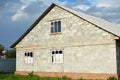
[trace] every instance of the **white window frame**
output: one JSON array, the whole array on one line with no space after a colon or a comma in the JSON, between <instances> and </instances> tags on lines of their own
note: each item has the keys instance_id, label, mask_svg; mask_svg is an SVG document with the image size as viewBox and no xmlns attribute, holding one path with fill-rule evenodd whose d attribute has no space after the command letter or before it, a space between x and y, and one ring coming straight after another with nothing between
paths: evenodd
<instances>
[{"instance_id":1,"label":"white window frame","mask_svg":"<svg viewBox=\"0 0 120 80\"><path fill-rule=\"evenodd\" d=\"M31 52L25 52L24 55L25 63L33 63L33 53Z\"/></svg>"},{"instance_id":2,"label":"white window frame","mask_svg":"<svg viewBox=\"0 0 120 80\"><path fill-rule=\"evenodd\" d=\"M51 62L54 63L63 63L63 56L64 54L62 49L52 49L50 53L51 53ZM58 51L58 53L55 52ZM59 52L62 51L61 53ZM53 53L54 51L54 55Z\"/></svg>"}]
</instances>

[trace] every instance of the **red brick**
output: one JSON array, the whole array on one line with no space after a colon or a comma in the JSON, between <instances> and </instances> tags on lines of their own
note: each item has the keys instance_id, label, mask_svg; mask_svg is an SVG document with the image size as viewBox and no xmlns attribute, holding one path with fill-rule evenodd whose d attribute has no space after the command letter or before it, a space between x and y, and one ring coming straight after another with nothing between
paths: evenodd
<instances>
[{"instance_id":1,"label":"red brick","mask_svg":"<svg viewBox=\"0 0 120 80\"><path fill-rule=\"evenodd\" d=\"M66 76L74 79L78 79L82 77L82 78L91 79L101 79L105 80L110 77L113 76L117 78L118 78L118 75L116 74L105 74L91 73L74 73L60 72L33 72L34 74L39 76L46 77L57 77L55 76L59 77ZM29 75L27 74L31 72L20 71L16 71L15 74L25 75Z\"/></svg>"}]
</instances>

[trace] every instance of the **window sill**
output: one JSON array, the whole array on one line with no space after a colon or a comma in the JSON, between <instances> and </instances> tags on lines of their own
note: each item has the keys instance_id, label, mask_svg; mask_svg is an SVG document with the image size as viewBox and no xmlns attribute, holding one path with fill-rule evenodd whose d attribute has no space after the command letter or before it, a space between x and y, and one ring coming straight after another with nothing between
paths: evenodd
<instances>
[{"instance_id":1,"label":"window sill","mask_svg":"<svg viewBox=\"0 0 120 80\"><path fill-rule=\"evenodd\" d=\"M56 32L54 33L50 33L50 35L58 35L63 33L60 32Z\"/></svg>"}]
</instances>

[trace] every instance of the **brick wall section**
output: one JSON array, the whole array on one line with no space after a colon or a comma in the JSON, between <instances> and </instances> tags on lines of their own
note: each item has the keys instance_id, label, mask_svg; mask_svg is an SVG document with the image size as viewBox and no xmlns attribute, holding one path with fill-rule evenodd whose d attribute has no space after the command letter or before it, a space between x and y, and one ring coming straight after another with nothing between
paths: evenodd
<instances>
[{"instance_id":1,"label":"brick wall section","mask_svg":"<svg viewBox=\"0 0 120 80\"><path fill-rule=\"evenodd\" d=\"M110 77L114 76L114 77L118 78L118 75L116 74L105 74L91 73L70 73L56 72L34 72L34 74L39 76L46 77L57 77L55 76L60 77L65 76L69 77L73 79L77 79L82 78L91 79L95 80L93 79L99 79L106 80ZM16 71L15 74L24 75L29 75L27 74L31 72L20 71Z\"/></svg>"}]
</instances>

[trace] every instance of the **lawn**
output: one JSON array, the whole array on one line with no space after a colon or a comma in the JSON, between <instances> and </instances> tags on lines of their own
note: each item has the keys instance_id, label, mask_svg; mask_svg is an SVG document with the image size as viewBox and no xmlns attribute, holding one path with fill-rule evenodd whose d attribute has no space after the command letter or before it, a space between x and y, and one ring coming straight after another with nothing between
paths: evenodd
<instances>
[{"instance_id":1,"label":"lawn","mask_svg":"<svg viewBox=\"0 0 120 80\"><path fill-rule=\"evenodd\" d=\"M21 75L16 75L12 73L10 74L6 74L0 73L0 80L73 80L73 79L63 76L62 78L56 77L42 77L35 75L34 76L31 72L30 74L25 76ZM111 77L108 79L106 80L118 80L114 78L115 77ZM82 79L76 79L77 80L93 80L91 79L86 79L80 78ZM97 80L99 80L98 78ZM120 80L120 79L119 78L119 80ZM75 80L75 79L74 79L74 80Z\"/></svg>"},{"instance_id":2,"label":"lawn","mask_svg":"<svg viewBox=\"0 0 120 80\"><path fill-rule=\"evenodd\" d=\"M72 80L72 79L65 77L65 76L61 78L57 77L42 77L35 75L34 75L30 73L30 74L25 76L21 75L16 75L12 73L10 74L4 74L0 73L0 80Z\"/></svg>"}]
</instances>

